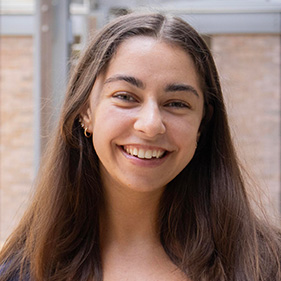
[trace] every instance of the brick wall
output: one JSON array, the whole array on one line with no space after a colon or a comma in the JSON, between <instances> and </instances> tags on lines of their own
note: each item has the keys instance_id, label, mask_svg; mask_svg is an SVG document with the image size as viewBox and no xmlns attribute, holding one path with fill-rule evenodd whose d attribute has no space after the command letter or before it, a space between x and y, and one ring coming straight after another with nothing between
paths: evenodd
<instances>
[{"instance_id":1,"label":"brick wall","mask_svg":"<svg viewBox=\"0 0 281 281\"><path fill-rule=\"evenodd\" d=\"M249 172L255 183L261 187L260 192L266 206L271 213L275 210L279 211L280 207L280 107L281 103L280 98L281 93L280 78L280 69L281 65L280 56L280 36L276 35L219 35L212 38L212 47L216 60L220 74L224 94L227 104L234 141L237 145L238 152L243 164Z\"/></svg>"},{"instance_id":2,"label":"brick wall","mask_svg":"<svg viewBox=\"0 0 281 281\"><path fill-rule=\"evenodd\" d=\"M33 41L32 37L16 37L2 36L0 39L0 98L0 244L8 235L22 214L32 184L33 174L33 148L34 144L33 121Z\"/></svg>"}]
</instances>

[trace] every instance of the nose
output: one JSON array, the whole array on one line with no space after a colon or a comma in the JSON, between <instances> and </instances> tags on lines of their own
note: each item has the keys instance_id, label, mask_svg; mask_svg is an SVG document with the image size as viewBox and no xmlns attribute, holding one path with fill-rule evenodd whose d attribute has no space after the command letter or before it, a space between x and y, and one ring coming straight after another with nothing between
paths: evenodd
<instances>
[{"instance_id":1,"label":"nose","mask_svg":"<svg viewBox=\"0 0 281 281\"><path fill-rule=\"evenodd\" d=\"M135 130L140 132L145 136L149 138L152 138L158 135L164 134L166 132L166 128L164 123L163 122L163 118L161 112L157 103L152 101L148 102L142 106L137 115L137 116L136 120L134 124L134 128Z\"/></svg>"}]
</instances>

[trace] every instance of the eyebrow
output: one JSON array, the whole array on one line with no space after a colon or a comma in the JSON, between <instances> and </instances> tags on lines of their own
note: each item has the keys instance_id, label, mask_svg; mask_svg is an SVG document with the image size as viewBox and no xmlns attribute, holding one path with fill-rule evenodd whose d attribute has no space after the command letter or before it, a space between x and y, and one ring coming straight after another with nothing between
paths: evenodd
<instances>
[{"instance_id":1,"label":"eyebrow","mask_svg":"<svg viewBox=\"0 0 281 281\"><path fill-rule=\"evenodd\" d=\"M139 79L135 77L127 75L117 74L105 80L104 84L105 84L118 81L124 81L138 88L144 89L145 88L145 84ZM199 97L199 95L196 89L190 85L182 83L170 83L172 84L168 84L165 88L165 92L190 92L194 94L195 96Z\"/></svg>"},{"instance_id":2,"label":"eyebrow","mask_svg":"<svg viewBox=\"0 0 281 281\"><path fill-rule=\"evenodd\" d=\"M176 83L175 84L171 84L167 85L167 87L165 89L166 92L190 92L197 96L198 98L199 96L199 95L196 89L190 85L179 83L180 84Z\"/></svg>"},{"instance_id":3,"label":"eyebrow","mask_svg":"<svg viewBox=\"0 0 281 281\"><path fill-rule=\"evenodd\" d=\"M124 75L116 75L111 77L110 77L103 83L105 84L117 81L124 81L132 85L137 87L138 88L144 89L145 87L144 83L139 79L132 76Z\"/></svg>"}]
</instances>

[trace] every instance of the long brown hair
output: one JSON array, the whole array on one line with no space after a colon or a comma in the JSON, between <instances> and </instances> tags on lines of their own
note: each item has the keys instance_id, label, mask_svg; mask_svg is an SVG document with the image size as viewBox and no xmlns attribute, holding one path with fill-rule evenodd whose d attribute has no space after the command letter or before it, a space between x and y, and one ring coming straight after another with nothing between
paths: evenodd
<instances>
[{"instance_id":1,"label":"long brown hair","mask_svg":"<svg viewBox=\"0 0 281 281\"><path fill-rule=\"evenodd\" d=\"M0 255L0 263L2 267L1 280L8 280L14 274L24 278L30 276L32 280L94 280L99 281L103 279L99 237L99 211L103 201L103 193L99 170L99 162L91 140L85 137L79 123L79 115L86 105L97 76L104 70L121 42L133 36L149 36L181 47L193 58L204 94L205 108L205 116L200 127L201 135L195 156L179 175L169 183L164 192L159 207L159 238L168 256L188 277L195 281L212 280L239 280L281 280L280 257L281 257L280 232L260 220L252 211L248 199L230 134L225 108L218 75L212 56L206 44L194 29L179 18L164 16L160 14L133 14L121 17L104 27L92 40L74 70L70 80L58 127L53 139L46 152L37 181L37 191L30 206L18 227L9 238Z\"/></svg>"}]
</instances>

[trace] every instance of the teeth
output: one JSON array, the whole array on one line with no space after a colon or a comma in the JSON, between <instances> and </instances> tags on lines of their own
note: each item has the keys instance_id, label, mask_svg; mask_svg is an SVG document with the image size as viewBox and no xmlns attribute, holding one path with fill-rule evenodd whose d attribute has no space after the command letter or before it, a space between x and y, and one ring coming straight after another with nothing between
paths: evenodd
<instances>
[{"instance_id":1,"label":"teeth","mask_svg":"<svg viewBox=\"0 0 281 281\"><path fill-rule=\"evenodd\" d=\"M133 151L134 152L129 154L136 156L138 155L138 151L137 148L134 148Z\"/></svg>"},{"instance_id":2,"label":"teeth","mask_svg":"<svg viewBox=\"0 0 281 281\"><path fill-rule=\"evenodd\" d=\"M138 148L129 146L130 147L124 147L124 150L129 154L137 157L141 159L145 159L158 158L162 157L165 152L166 151L160 150L147 150L140 148L139 150Z\"/></svg>"},{"instance_id":3,"label":"teeth","mask_svg":"<svg viewBox=\"0 0 281 281\"><path fill-rule=\"evenodd\" d=\"M145 158L145 153L143 149L139 149L138 156L137 154L138 158Z\"/></svg>"},{"instance_id":4,"label":"teeth","mask_svg":"<svg viewBox=\"0 0 281 281\"><path fill-rule=\"evenodd\" d=\"M152 157L152 151L151 150L147 150L145 153L145 158L147 159L151 159Z\"/></svg>"}]
</instances>

